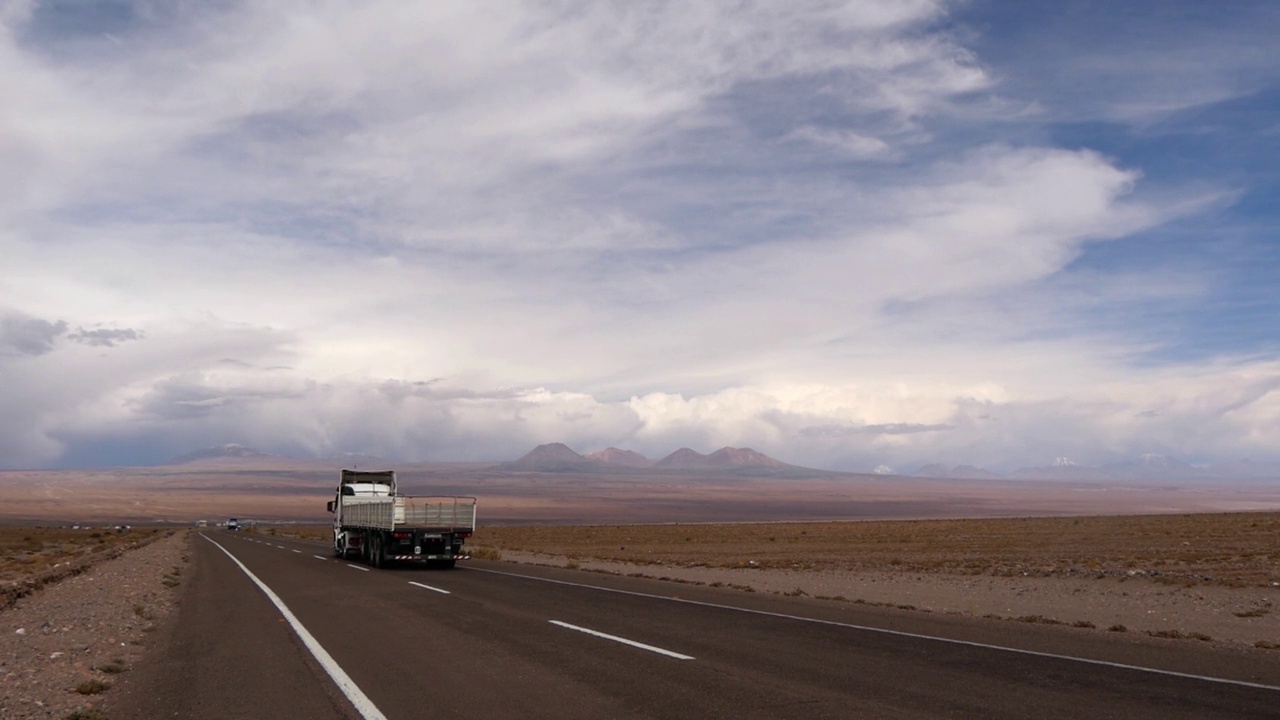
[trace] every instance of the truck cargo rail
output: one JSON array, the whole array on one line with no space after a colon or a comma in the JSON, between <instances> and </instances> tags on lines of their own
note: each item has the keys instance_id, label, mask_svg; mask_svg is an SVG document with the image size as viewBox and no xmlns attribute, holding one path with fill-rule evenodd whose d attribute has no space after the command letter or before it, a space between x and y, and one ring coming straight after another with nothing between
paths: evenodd
<instances>
[{"instance_id":1,"label":"truck cargo rail","mask_svg":"<svg viewBox=\"0 0 1280 720\"><path fill-rule=\"evenodd\" d=\"M366 501L362 498L347 498L343 510L343 524L348 526L390 530L406 528L418 528L452 532L473 532L476 524L476 497L414 496L396 494L392 496L371 497Z\"/></svg>"}]
</instances>

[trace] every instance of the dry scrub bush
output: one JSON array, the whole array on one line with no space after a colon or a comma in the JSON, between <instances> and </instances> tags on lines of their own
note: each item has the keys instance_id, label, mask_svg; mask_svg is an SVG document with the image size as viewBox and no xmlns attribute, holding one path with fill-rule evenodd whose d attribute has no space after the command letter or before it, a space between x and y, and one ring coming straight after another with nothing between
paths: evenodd
<instances>
[{"instance_id":1,"label":"dry scrub bush","mask_svg":"<svg viewBox=\"0 0 1280 720\"><path fill-rule=\"evenodd\" d=\"M92 695L102 693L111 688L111 684L96 679L92 679L79 684L76 688L76 692L85 695Z\"/></svg>"},{"instance_id":2,"label":"dry scrub bush","mask_svg":"<svg viewBox=\"0 0 1280 720\"><path fill-rule=\"evenodd\" d=\"M117 658L109 662L95 667L97 671L107 674L117 674L125 672L127 667L122 659Z\"/></svg>"},{"instance_id":3,"label":"dry scrub bush","mask_svg":"<svg viewBox=\"0 0 1280 720\"><path fill-rule=\"evenodd\" d=\"M483 560L501 561L502 557L502 553L498 549L485 546L469 548L469 553L472 558Z\"/></svg>"}]
</instances>

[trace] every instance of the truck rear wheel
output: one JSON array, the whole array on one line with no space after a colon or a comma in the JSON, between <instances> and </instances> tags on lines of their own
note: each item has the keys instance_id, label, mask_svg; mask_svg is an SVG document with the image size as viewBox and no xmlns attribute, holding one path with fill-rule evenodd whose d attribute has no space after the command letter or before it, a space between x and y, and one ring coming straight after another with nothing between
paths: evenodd
<instances>
[{"instance_id":1,"label":"truck rear wheel","mask_svg":"<svg viewBox=\"0 0 1280 720\"><path fill-rule=\"evenodd\" d=\"M375 567L380 568L384 566L383 557L384 559L383 543L381 534L375 534L371 544L372 560L371 564Z\"/></svg>"}]
</instances>

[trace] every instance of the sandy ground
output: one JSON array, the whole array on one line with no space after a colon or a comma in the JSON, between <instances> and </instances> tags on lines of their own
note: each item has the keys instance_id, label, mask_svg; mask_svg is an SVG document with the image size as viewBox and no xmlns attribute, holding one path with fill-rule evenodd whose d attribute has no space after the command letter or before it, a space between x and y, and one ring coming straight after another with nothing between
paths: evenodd
<instances>
[{"instance_id":1,"label":"sandy ground","mask_svg":"<svg viewBox=\"0 0 1280 720\"><path fill-rule=\"evenodd\" d=\"M1027 622L1056 622L1080 627L1081 631L1142 633L1197 641L1271 647L1280 652L1280 587L1237 588L1213 586L1180 587L1138 578L1005 577L976 575L896 573L884 571L745 569L643 565L585 560L572 561L561 556L503 551L502 560L581 569L615 574L643 576L735 588L743 591L810 596L900 607L916 611L995 617Z\"/></svg>"}]
</instances>

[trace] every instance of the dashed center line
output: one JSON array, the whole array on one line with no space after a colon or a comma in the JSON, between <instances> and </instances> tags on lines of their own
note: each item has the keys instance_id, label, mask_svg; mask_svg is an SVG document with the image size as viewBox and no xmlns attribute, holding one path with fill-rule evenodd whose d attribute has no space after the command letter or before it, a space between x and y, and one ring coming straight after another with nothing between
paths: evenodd
<instances>
[{"instance_id":1,"label":"dashed center line","mask_svg":"<svg viewBox=\"0 0 1280 720\"><path fill-rule=\"evenodd\" d=\"M451 594L450 591L416 582L410 581L408 584L412 585L429 590L439 593L446 594Z\"/></svg>"},{"instance_id":2,"label":"dashed center line","mask_svg":"<svg viewBox=\"0 0 1280 720\"><path fill-rule=\"evenodd\" d=\"M293 549L292 552L301 554L301 551L297 549Z\"/></svg>"},{"instance_id":3,"label":"dashed center line","mask_svg":"<svg viewBox=\"0 0 1280 720\"><path fill-rule=\"evenodd\" d=\"M370 568L367 568L352 564L347 564L347 566L358 570L368 572Z\"/></svg>"},{"instance_id":4,"label":"dashed center line","mask_svg":"<svg viewBox=\"0 0 1280 720\"><path fill-rule=\"evenodd\" d=\"M1134 671L1222 684L1254 688L1272 691L1280 691L1280 686L1161 669L1116 662L998 645L848 623L722 604L572 582L516 573L473 567L471 571L501 575L554 584L592 589L605 592L647 598L669 602L726 610L761 616L772 617L863 631L1011 653Z\"/></svg>"},{"instance_id":5,"label":"dashed center line","mask_svg":"<svg viewBox=\"0 0 1280 720\"><path fill-rule=\"evenodd\" d=\"M558 621L552 619L551 623L560 627L577 631L601 638L606 639L680 660L691 660L696 658L686 655L612 635Z\"/></svg>"},{"instance_id":6,"label":"dashed center line","mask_svg":"<svg viewBox=\"0 0 1280 720\"><path fill-rule=\"evenodd\" d=\"M313 555L314 558L322 560L326 560L327 558L317 555Z\"/></svg>"}]
</instances>

